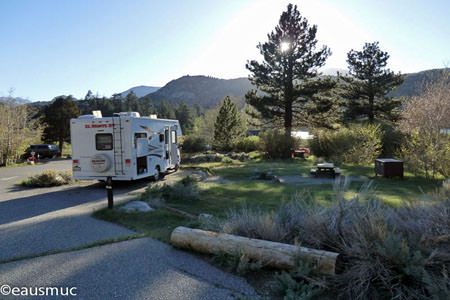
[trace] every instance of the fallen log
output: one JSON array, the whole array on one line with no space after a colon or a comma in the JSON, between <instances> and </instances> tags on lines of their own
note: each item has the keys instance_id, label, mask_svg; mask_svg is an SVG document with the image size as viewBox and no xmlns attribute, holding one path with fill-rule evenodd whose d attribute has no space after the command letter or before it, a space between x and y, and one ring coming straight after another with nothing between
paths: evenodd
<instances>
[{"instance_id":1,"label":"fallen log","mask_svg":"<svg viewBox=\"0 0 450 300\"><path fill-rule=\"evenodd\" d=\"M295 262L297 257L304 257L310 259L318 268L318 272L324 274L331 275L335 274L335 266L338 253L306 248L293 245L249 238L227 234L188 228L180 226L174 229L170 239L173 245L182 248L193 250L204 253L211 254L229 253L227 254L243 253L253 260L259 261L265 265L281 269L291 269L295 267Z\"/></svg>"}]
</instances>

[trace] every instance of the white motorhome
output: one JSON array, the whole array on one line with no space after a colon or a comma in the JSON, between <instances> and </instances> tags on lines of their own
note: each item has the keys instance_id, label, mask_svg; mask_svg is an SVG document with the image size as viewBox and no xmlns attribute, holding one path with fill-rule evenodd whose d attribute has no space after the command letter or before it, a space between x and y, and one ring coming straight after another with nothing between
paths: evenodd
<instances>
[{"instance_id":1,"label":"white motorhome","mask_svg":"<svg viewBox=\"0 0 450 300\"><path fill-rule=\"evenodd\" d=\"M127 112L115 113L113 117L102 117L100 111L94 111L92 115L83 115L70 121L73 170L73 179L83 179L104 180L109 176L114 180L134 180L152 176L156 179L172 170L177 170L180 165L180 153L178 145L178 139L182 134L178 120L158 119L154 116L141 118L138 112Z\"/></svg>"}]
</instances>

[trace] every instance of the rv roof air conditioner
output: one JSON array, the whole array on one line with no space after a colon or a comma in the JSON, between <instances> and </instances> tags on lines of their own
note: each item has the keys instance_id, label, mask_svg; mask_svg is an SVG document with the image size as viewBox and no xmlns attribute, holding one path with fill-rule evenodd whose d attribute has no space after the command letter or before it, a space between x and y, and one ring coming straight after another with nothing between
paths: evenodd
<instances>
[{"instance_id":1,"label":"rv roof air conditioner","mask_svg":"<svg viewBox=\"0 0 450 300\"><path fill-rule=\"evenodd\" d=\"M128 116L132 117L139 118L140 116L139 112L120 112L118 113L114 113L114 116Z\"/></svg>"},{"instance_id":2,"label":"rv roof air conditioner","mask_svg":"<svg viewBox=\"0 0 450 300\"><path fill-rule=\"evenodd\" d=\"M81 119L91 119L95 118L95 116L91 114L86 114L88 115L82 115L77 118Z\"/></svg>"}]
</instances>

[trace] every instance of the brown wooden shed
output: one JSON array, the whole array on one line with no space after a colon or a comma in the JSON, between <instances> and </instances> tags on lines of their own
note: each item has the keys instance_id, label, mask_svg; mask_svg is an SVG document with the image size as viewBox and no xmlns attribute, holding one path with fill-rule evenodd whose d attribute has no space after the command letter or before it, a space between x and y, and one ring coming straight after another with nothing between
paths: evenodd
<instances>
[{"instance_id":1,"label":"brown wooden shed","mask_svg":"<svg viewBox=\"0 0 450 300\"><path fill-rule=\"evenodd\" d=\"M403 178L404 169L403 166L403 161L398 160L390 158L381 158L375 160L375 169L374 169L376 176L380 175L384 177L397 177Z\"/></svg>"}]
</instances>

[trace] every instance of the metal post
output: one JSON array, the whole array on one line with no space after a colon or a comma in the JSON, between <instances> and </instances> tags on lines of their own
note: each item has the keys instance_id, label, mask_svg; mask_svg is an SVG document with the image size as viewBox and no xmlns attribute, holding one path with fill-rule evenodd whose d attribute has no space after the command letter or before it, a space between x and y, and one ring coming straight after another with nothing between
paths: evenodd
<instances>
[{"instance_id":1,"label":"metal post","mask_svg":"<svg viewBox=\"0 0 450 300\"><path fill-rule=\"evenodd\" d=\"M107 191L108 204L108 208L111 209L112 209L114 205L113 200L112 182L112 177L108 176L110 177L107 177L105 187Z\"/></svg>"}]
</instances>

